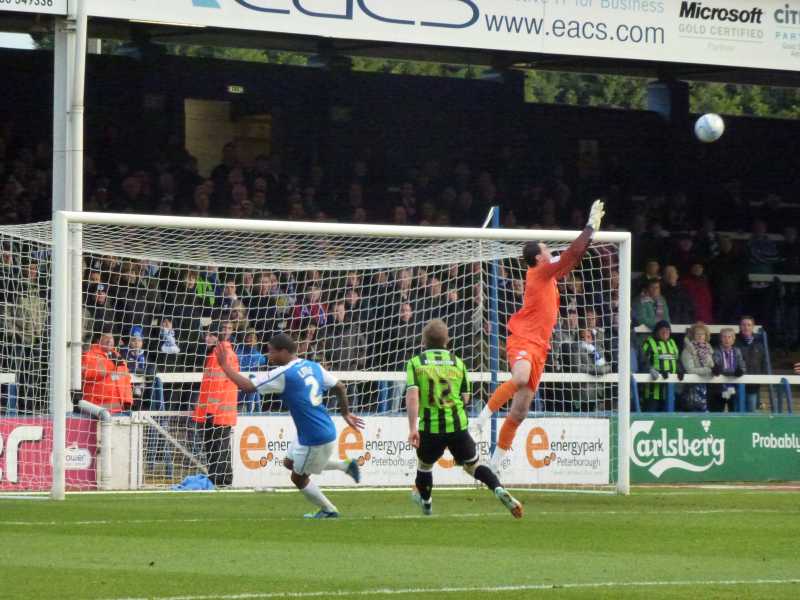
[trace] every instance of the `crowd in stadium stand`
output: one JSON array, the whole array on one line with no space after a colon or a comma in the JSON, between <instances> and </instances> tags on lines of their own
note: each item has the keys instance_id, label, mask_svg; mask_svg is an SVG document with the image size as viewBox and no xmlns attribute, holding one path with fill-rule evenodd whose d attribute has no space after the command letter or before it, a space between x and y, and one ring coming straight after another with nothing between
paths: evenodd
<instances>
[{"instance_id":1,"label":"crowd in stadium stand","mask_svg":"<svg viewBox=\"0 0 800 600\"><path fill-rule=\"evenodd\" d=\"M289 331L299 339L301 353L335 370L399 370L417 346L421 324L437 316L449 322L456 350L473 369L488 369L484 293L480 272L469 265L344 274L334 282L315 271L296 273L269 271L197 269L96 256L87 258L83 342L88 345L110 324L133 373L152 377L152 373L201 369L205 352L202 329L213 321L231 321L236 350L253 366L263 365L264 344L274 332ZM576 198L557 164L536 178L524 177L525 164L506 147L490 165L464 160L426 160L396 178L371 173L369 159L354 160L350 173L329 173L322 164L284 165L278 152L244 165L235 142L224 145L221 161L206 178L199 174L196 161L178 143L170 143L152 160L133 164L117 159L117 146L100 147L85 162L85 210L262 219L335 220L343 222L479 226L491 204L503 205L502 224L506 227L581 229L590 198ZM635 321L655 330L657 323L738 323L741 314L752 314L773 333L772 344L792 349L800 342L798 284L748 282L748 273L800 273L800 244L795 226L788 226L777 196L767 195L765 205L752 213L746 191L734 180L710 208L682 191L640 197L624 189L625 170L608 164L606 187L609 228L632 230L634 263L633 314ZM2 253L3 369L24 374L21 389L46 389L47 318L46 275L35 256L21 256L6 243ZM602 285L571 276L563 285L562 319L554 335L551 369L602 374L613 368L617 351L612 318L618 285L606 263ZM0 146L0 175L4 181L0 209L6 224L50 219L50 153L47 145L12 144L8 135ZM509 262L501 272L500 325L503 340L504 319L522 303L522 270ZM362 402L389 410L399 408L402 385L376 382L356 391ZM186 389L171 393L150 383L133 390L140 402L184 407L192 401ZM602 386L583 387L569 401L602 395ZM704 347L698 346L700 364L709 363ZM638 356L638 370L651 370ZM721 235L718 229L751 235Z\"/></svg>"}]
</instances>

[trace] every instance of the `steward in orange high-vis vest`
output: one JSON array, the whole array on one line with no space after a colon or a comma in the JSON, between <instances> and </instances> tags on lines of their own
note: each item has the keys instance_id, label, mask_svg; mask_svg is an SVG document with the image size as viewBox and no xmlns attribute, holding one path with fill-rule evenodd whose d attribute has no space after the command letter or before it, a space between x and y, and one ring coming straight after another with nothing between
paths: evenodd
<instances>
[{"instance_id":1,"label":"steward in orange high-vis vest","mask_svg":"<svg viewBox=\"0 0 800 600\"><path fill-rule=\"evenodd\" d=\"M125 361L114 348L114 335L109 331L101 334L99 342L91 346L82 356L83 399L96 405L105 408L113 413L129 410L133 401L132 388L132 381Z\"/></svg>"},{"instance_id":2,"label":"steward in orange high-vis vest","mask_svg":"<svg viewBox=\"0 0 800 600\"><path fill-rule=\"evenodd\" d=\"M212 325L206 336L207 355L204 366L204 370L197 401L192 418L203 427L203 446L209 477L215 486L231 485L232 481L232 469L230 451L231 428L237 423L238 386L229 380L220 366L215 351L217 345L224 347L228 354L234 356L231 360L238 370L238 361L229 340L232 330L232 324L226 321L218 325Z\"/></svg>"}]
</instances>

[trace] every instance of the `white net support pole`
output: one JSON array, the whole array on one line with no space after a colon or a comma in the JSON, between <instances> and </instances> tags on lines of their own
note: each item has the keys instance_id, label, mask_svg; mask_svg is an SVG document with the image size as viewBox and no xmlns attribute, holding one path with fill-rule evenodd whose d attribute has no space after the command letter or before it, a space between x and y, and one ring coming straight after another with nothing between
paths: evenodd
<instances>
[{"instance_id":1,"label":"white net support pole","mask_svg":"<svg viewBox=\"0 0 800 600\"><path fill-rule=\"evenodd\" d=\"M53 228L52 269L51 341L51 410L53 422L53 479L51 493L53 499L62 501L65 497L65 459L66 437L66 415L68 408L69 384L68 311L70 301L68 280L70 257L68 250L68 222L66 214L59 211L54 215Z\"/></svg>"},{"instance_id":2,"label":"white net support pole","mask_svg":"<svg viewBox=\"0 0 800 600\"><path fill-rule=\"evenodd\" d=\"M629 237L621 241L619 248L619 303L618 326L618 395L617 411L618 443L618 465L617 492L627 496L630 492L630 462L629 458L630 446L630 394L631 354L629 350L631 346L631 309L630 300L631 274L631 239Z\"/></svg>"}]
</instances>

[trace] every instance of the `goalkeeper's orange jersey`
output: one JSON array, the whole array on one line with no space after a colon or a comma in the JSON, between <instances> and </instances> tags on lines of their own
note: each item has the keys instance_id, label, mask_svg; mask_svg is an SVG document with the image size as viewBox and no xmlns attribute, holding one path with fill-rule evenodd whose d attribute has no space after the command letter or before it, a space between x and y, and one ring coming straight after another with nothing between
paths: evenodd
<instances>
[{"instance_id":1,"label":"goalkeeper's orange jersey","mask_svg":"<svg viewBox=\"0 0 800 600\"><path fill-rule=\"evenodd\" d=\"M556 281L565 276L580 260L590 241L591 230L586 230L562 253L557 261L528 268L527 272L523 306L508 320L508 330L513 336L517 336L545 351L549 350L552 333L557 322L559 313L560 297Z\"/></svg>"}]
</instances>

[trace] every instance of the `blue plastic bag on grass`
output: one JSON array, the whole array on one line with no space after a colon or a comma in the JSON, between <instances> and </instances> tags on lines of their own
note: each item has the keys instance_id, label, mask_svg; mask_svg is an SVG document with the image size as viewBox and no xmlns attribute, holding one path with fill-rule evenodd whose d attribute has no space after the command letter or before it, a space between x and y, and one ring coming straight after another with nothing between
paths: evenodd
<instances>
[{"instance_id":1,"label":"blue plastic bag on grass","mask_svg":"<svg viewBox=\"0 0 800 600\"><path fill-rule=\"evenodd\" d=\"M175 491L195 491L214 490L215 486L214 485L207 476L200 474L188 476L179 484L173 485L171 489Z\"/></svg>"}]
</instances>

